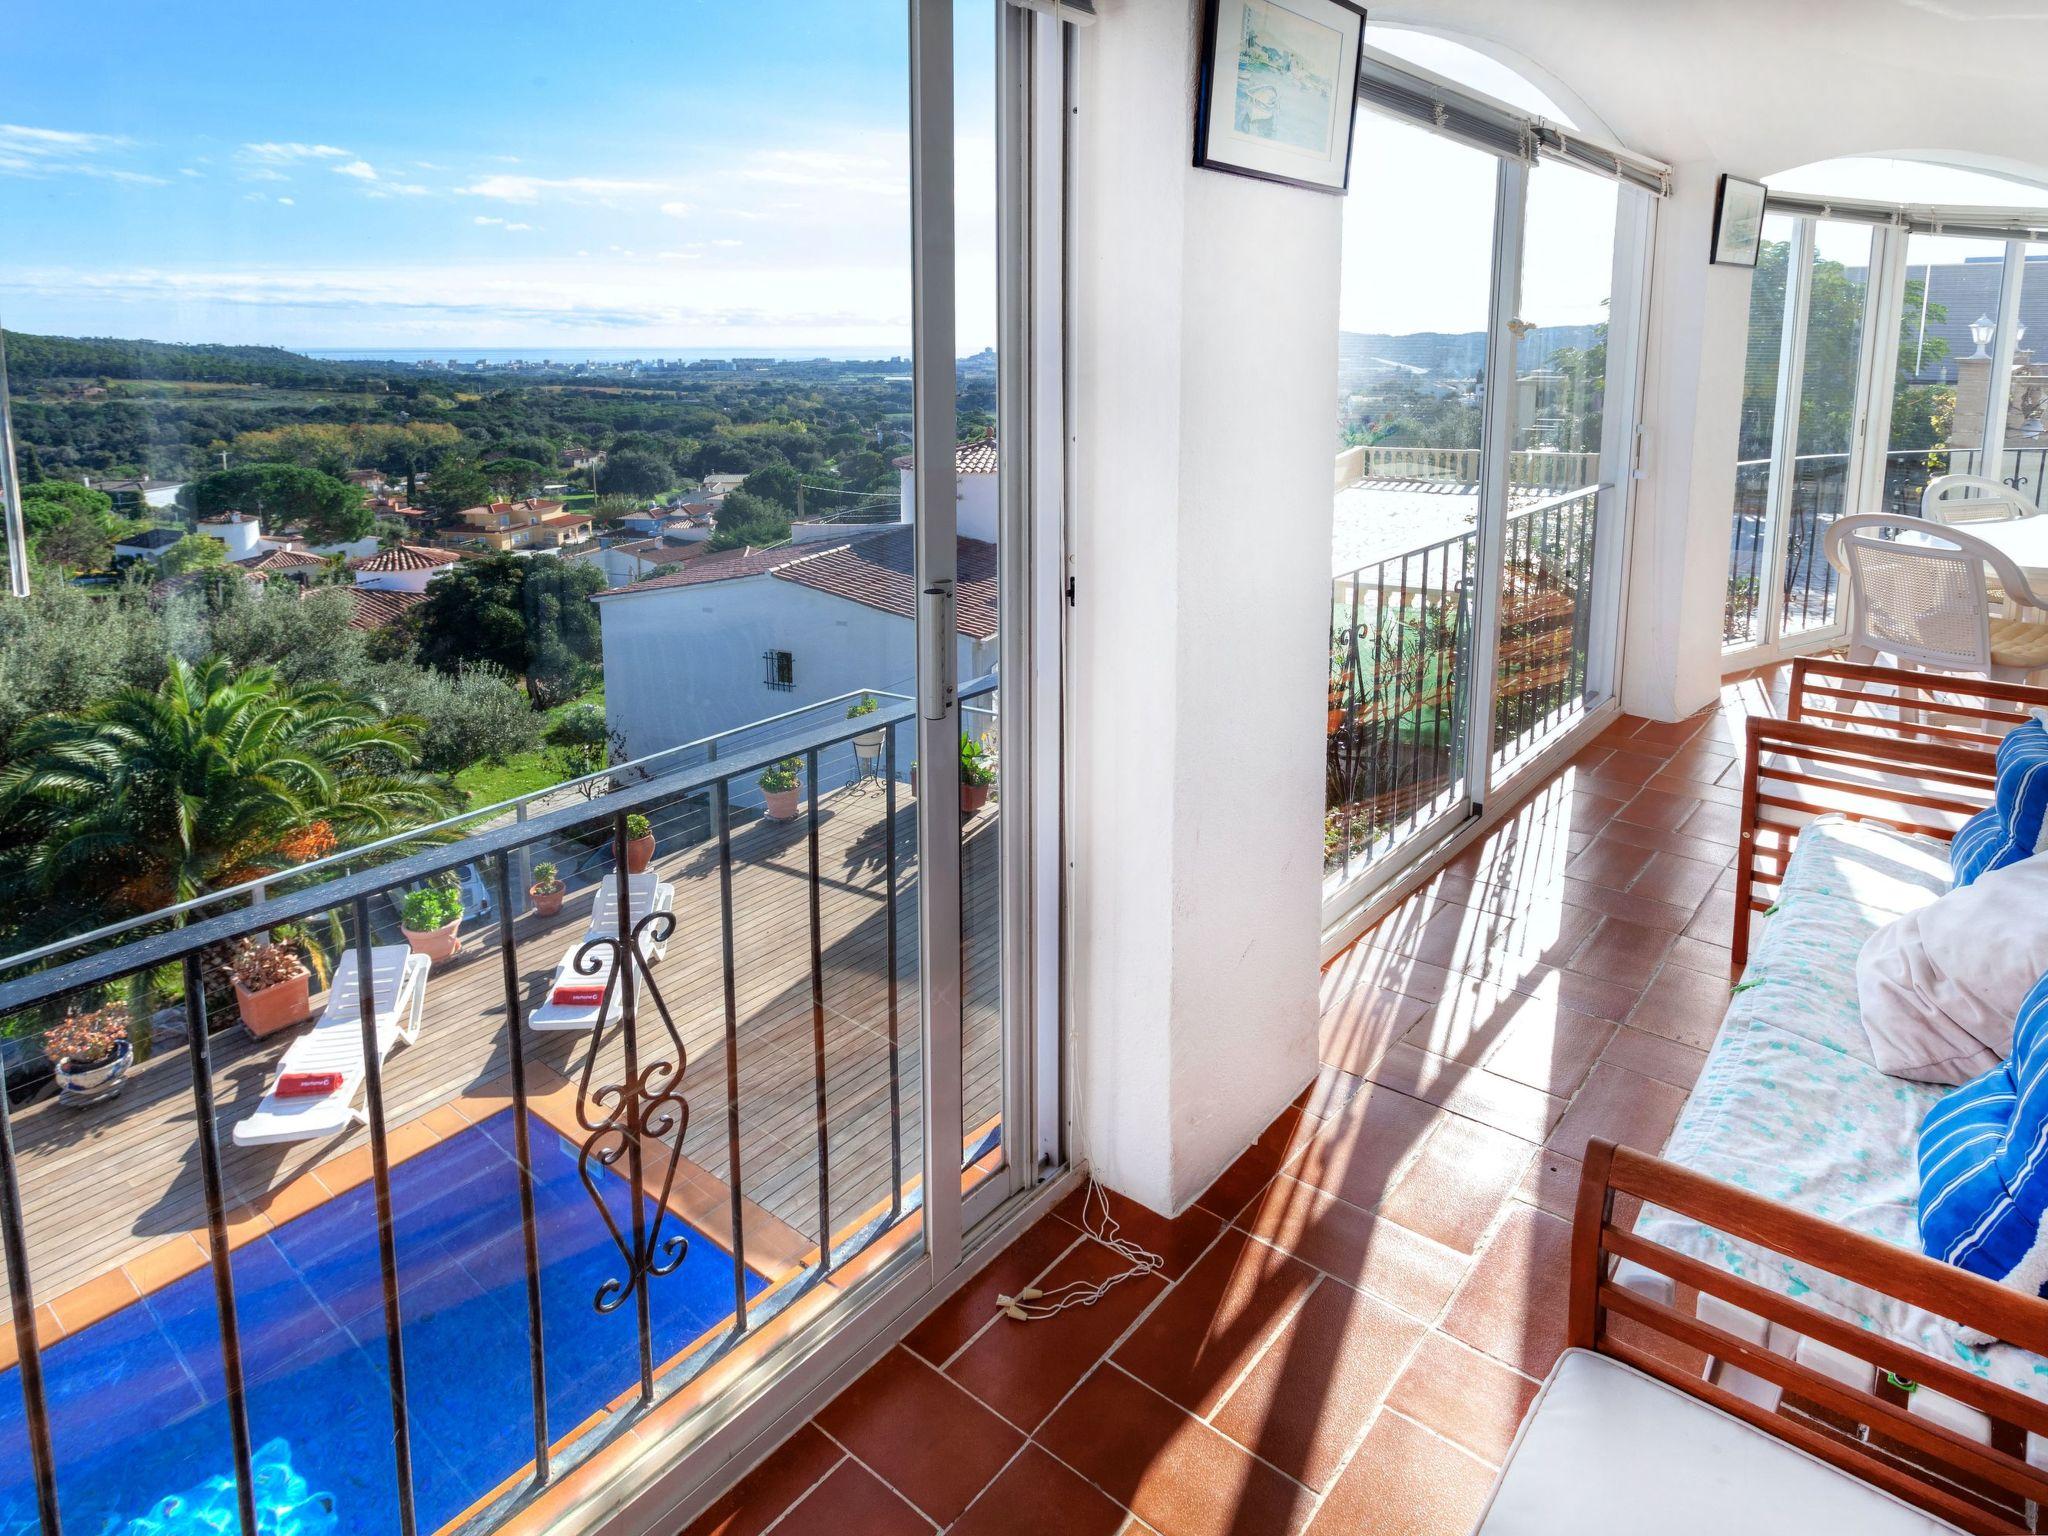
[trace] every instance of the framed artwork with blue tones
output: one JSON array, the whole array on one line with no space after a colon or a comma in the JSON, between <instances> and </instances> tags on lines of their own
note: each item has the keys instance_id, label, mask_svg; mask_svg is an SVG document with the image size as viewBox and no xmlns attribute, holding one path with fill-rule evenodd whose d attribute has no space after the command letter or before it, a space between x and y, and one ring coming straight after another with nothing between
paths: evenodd
<instances>
[{"instance_id":1,"label":"framed artwork with blue tones","mask_svg":"<svg viewBox=\"0 0 2048 1536\"><path fill-rule=\"evenodd\" d=\"M1194 164L1336 194L1347 190L1360 44L1367 11L1347 0L1208 0L1196 114Z\"/></svg>"}]
</instances>

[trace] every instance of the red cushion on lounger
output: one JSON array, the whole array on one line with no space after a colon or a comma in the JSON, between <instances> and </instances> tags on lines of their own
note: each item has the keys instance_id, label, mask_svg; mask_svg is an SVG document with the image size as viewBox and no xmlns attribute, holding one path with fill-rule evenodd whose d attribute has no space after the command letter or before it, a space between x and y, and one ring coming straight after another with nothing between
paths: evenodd
<instances>
[{"instance_id":1,"label":"red cushion on lounger","mask_svg":"<svg viewBox=\"0 0 2048 1536\"><path fill-rule=\"evenodd\" d=\"M603 1002L604 990L603 985L571 985L558 987L553 991L551 1001L559 1006L595 1006Z\"/></svg>"},{"instance_id":2,"label":"red cushion on lounger","mask_svg":"<svg viewBox=\"0 0 2048 1536\"><path fill-rule=\"evenodd\" d=\"M278 1098L292 1098L325 1096L341 1088L344 1081L343 1073L335 1072L299 1072L282 1074L277 1081L274 1091Z\"/></svg>"}]
</instances>

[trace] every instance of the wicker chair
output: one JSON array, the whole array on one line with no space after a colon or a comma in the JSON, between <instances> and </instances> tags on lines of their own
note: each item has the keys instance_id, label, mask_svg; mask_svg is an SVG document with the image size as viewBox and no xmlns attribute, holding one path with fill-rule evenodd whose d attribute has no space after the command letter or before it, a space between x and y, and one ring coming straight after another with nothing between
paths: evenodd
<instances>
[{"instance_id":1,"label":"wicker chair","mask_svg":"<svg viewBox=\"0 0 2048 1536\"><path fill-rule=\"evenodd\" d=\"M2019 566L2000 550L1964 530L1888 514L1864 514L1840 518L1826 531L1825 554L1842 578L1849 602L1848 658L1866 664L1882 653L1904 666L1983 675L2000 682L2026 682L2048 669L2048 607L2035 595ZM1994 581L2009 605L2009 616L1994 616L1988 587ZM2037 613L2032 623L2023 615L2030 609Z\"/></svg>"},{"instance_id":2,"label":"wicker chair","mask_svg":"<svg viewBox=\"0 0 2048 1536\"><path fill-rule=\"evenodd\" d=\"M1922 498L1922 515L1928 522L1951 526L1980 522L2004 522L2038 514L2041 509L2001 481L1971 475L1953 474L1935 478L1927 487ZM1959 493L1953 500L1948 496L1951 491Z\"/></svg>"}]
</instances>

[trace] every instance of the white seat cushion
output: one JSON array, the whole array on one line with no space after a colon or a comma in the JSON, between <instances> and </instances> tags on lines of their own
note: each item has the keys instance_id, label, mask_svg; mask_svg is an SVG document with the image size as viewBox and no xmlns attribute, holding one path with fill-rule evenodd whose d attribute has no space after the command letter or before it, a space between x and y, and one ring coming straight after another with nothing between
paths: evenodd
<instances>
[{"instance_id":1,"label":"white seat cushion","mask_svg":"<svg viewBox=\"0 0 2048 1536\"><path fill-rule=\"evenodd\" d=\"M1524 1423L1474 1536L1732 1536L1810 1536L1819 1532L1855 1532L1859 1536L1928 1536L1958 1529L1724 1413L1606 1356L1570 1349L1559 1359Z\"/></svg>"}]
</instances>

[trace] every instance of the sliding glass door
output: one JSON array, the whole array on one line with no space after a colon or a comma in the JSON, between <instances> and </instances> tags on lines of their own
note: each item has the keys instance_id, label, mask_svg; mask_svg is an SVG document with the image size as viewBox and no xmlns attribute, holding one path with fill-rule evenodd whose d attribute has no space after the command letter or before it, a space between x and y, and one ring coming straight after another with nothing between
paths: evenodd
<instances>
[{"instance_id":1,"label":"sliding glass door","mask_svg":"<svg viewBox=\"0 0 2048 1536\"><path fill-rule=\"evenodd\" d=\"M307 1521L344 1534L494 1529L547 1496L605 1507L636 1489L654 1435L664 1468L713 1469L959 1267L977 1221L1057 1167L1057 1081L1041 1068L1057 921L1056 816L1057 736L1032 729L1057 681L1058 515L1025 383L1062 377L1056 338L1027 331L1035 264L1060 253L1062 25L994 0L839 0L710 18L688 7L582 31L469 3L389 15L412 69L327 92L323 23L285 11L263 32L125 3L88 39L64 6L27 0L10 12L10 117L26 170L0 179L0 218L42 231L39 263L5 287L11 593L0 598L0 764L17 783L0 850L0 1234L14 1345L0 1374L0 1506L21 1529L126 1529L183 1498L207 1530ZM78 1197L79 1136L117 1154L120 1176ZM562 113L502 86L543 56ZM200 100L178 83L225 66L249 88Z\"/></svg>"},{"instance_id":2,"label":"sliding glass door","mask_svg":"<svg viewBox=\"0 0 2048 1536\"><path fill-rule=\"evenodd\" d=\"M1345 213L1326 746L1326 910L1340 913L1391 871L1477 814L1492 790L1568 732L1610 693L1625 477L1635 395L1637 308L1650 194L1560 163L1507 157L1365 110L1360 113Z\"/></svg>"}]
</instances>

